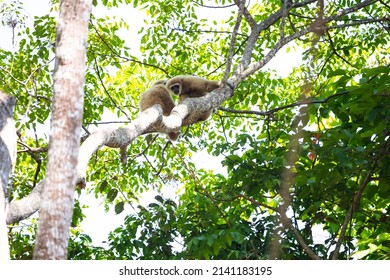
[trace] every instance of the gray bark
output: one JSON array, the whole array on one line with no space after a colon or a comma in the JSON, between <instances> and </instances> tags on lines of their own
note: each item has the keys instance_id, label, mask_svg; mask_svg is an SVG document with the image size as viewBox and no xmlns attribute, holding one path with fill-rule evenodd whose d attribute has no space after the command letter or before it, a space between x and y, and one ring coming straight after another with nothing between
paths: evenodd
<instances>
[{"instance_id":1,"label":"gray bark","mask_svg":"<svg viewBox=\"0 0 390 280\"><path fill-rule=\"evenodd\" d=\"M13 119L13 113L15 102L14 98L0 91L0 261L9 259L9 251L7 231L6 220L7 190L9 177L16 160L16 131Z\"/></svg>"},{"instance_id":2,"label":"gray bark","mask_svg":"<svg viewBox=\"0 0 390 280\"><path fill-rule=\"evenodd\" d=\"M76 180L82 118L83 112L83 89L85 81L86 53L86 46L88 30L88 21L90 16L91 0L62 0L60 8L60 15L57 23L56 48L56 65L54 71L53 98L47 170L42 196L37 236L34 251L34 259L67 259L67 253L70 224L73 212L74 194Z\"/></svg>"}]
</instances>

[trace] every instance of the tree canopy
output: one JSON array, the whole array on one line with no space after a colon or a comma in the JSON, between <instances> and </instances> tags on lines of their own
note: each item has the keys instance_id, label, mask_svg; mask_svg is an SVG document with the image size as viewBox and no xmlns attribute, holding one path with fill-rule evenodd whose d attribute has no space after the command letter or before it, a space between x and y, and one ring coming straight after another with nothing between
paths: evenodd
<instances>
[{"instance_id":1,"label":"tree canopy","mask_svg":"<svg viewBox=\"0 0 390 280\"><path fill-rule=\"evenodd\" d=\"M389 4L385 1L266 0L262 1L227 0L195 1L94 0L89 22L84 93L84 109L75 201L68 250L68 259L390 259L390 29ZM21 1L0 1L0 16L3 26L12 30L11 49L0 49L0 89L15 98L14 118L17 130L17 158L7 189L9 208L7 219L11 259L32 259L38 221L34 213L38 210L47 166L49 136L45 130L52 111L56 26L60 1L51 1L49 13L33 17L31 27ZM164 80L178 75L196 75L212 80L222 80L222 87L203 98L190 100L176 107L169 118L162 118L158 106L145 114L139 112L139 96L157 80ZM100 219L83 215L85 206L77 198L80 193L88 193L104 203L102 207L127 214L122 225L111 230L105 246L97 246L80 225L84 219ZM145 192L175 187L177 195L174 199L165 197L163 191L148 205L139 204L138 200ZM135 19L111 16L120 10L136 12L144 21L137 35L134 31ZM205 156L205 161L219 162L224 169L200 168L191 156L200 153ZM196 115L213 108L217 110L208 121L195 123ZM181 129L181 137L173 143L161 132ZM272 64L276 60L279 67L292 66L286 73L280 74Z\"/></svg>"}]
</instances>

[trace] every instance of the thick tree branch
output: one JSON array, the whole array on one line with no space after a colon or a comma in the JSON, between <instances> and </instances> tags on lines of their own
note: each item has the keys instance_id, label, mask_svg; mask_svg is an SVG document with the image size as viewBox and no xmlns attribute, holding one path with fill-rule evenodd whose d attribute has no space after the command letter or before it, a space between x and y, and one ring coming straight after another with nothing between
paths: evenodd
<instances>
[{"instance_id":1,"label":"thick tree branch","mask_svg":"<svg viewBox=\"0 0 390 280\"><path fill-rule=\"evenodd\" d=\"M39 210L41 199L42 192L45 184L45 179L36 185L37 186L25 197L19 200L13 200L9 205L9 209L7 213L6 223L11 224L16 223L25 219L29 217Z\"/></svg>"},{"instance_id":2,"label":"thick tree branch","mask_svg":"<svg viewBox=\"0 0 390 280\"><path fill-rule=\"evenodd\" d=\"M7 230L6 223L6 206L8 202L8 197L7 193L8 189L8 180L16 160L16 131L13 119L15 102L15 98L4 93L5 92L0 91L0 260L4 261L10 259L9 251Z\"/></svg>"},{"instance_id":3,"label":"thick tree branch","mask_svg":"<svg viewBox=\"0 0 390 280\"><path fill-rule=\"evenodd\" d=\"M162 120L162 108L158 105L156 105L144 111L132 122L128 126L121 128L106 128L100 129L94 133L91 134L83 143L80 148L80 151L78 167L78 175L77 184L81 186L85 186L85 178L89 160L94 153L103 146L114 148L119 148L123 150L138 136L149 131L154 131L157 129L154 125Z\"/></svg>"}]
</instances>

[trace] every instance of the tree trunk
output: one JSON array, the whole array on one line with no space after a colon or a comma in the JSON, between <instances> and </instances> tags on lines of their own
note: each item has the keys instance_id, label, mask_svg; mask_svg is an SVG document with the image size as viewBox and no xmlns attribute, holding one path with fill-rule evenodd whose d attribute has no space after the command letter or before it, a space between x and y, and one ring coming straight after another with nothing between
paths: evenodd
<instances>
[{"instance_id":1,"label":"tree trunk","mask_svg":"<svg viewBox=\"0 0 390 280\"><path fill-rule=\"evenodd\" d=\"M70 225L73 212L74 195L80 139L81 126L83 110L83 89L85 80L86 48L88 25L91 7L91 0L62 0L57 24L56 47L56 63L54 71L53 98L48 157L48 161L41 205L37 236L34 251L34 259L67 259L67 251Z\"/></svg>"},{"instance_id":2,"label":"tree trunk","mask_svg":"<svg viewBox=\"0 0 390 280\"><path fill-rule=\"evenodd\" d=\"M16 159L16 131L13 119L13 113L15 102L14 98L0 91L0 261L9 259L9 251L6 221L7 190L9 176Z\"/></svg>"}]
</instances>

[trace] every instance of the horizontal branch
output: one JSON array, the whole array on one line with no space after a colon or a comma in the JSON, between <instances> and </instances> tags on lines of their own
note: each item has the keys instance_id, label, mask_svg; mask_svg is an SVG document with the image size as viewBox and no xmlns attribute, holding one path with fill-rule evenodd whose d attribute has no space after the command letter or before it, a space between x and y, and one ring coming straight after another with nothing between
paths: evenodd
<instances>
[{"instance_id":1,"label":"horizontal branch","mask_svg":"<svg viewBox=\"0 0 390 280\"><path fill-rule=\"evenodd\" d=\"M386 18L378 19L365 19L353 21L352 23L339 24L326 27L326 29L337 29L350 27L355 26L359 26L365 24L375 23L386 22L390 22L390 18L384 17Z\"/></svg>"},{"instance_id":2,"label":"horizontal branch","mask_svg":"<svg viewBox=\"0 0 390 280\"><path fill-rule=\"evenodd\" d=\"M263 116L268 116L285 109L290 108L306 105L315 104L321 104L326 103L330 100L337 97L349 94L351 92L347 91L344 91L346 92L342 92L331 95L326 98L319 100L311 100L299 101L272 109L267 111L242 110L237 110L229 108L223 107L219 107L219 110L226 112L238 114L249 114Z\"/></svg>"},{"instance_id":3,"label":"horizontal branch","mask_svg":"<svg viewBox=\"0 0 390 280\"><path fill-rule=\"evenodd\" d=\"M39 210L41 201L41 197L45 182L45 179L39 183L28 195L19 200L13 200L9 205L7 213L6 224L12 224L21 221L29 217Z\"/></svg>"}]
</instances>

